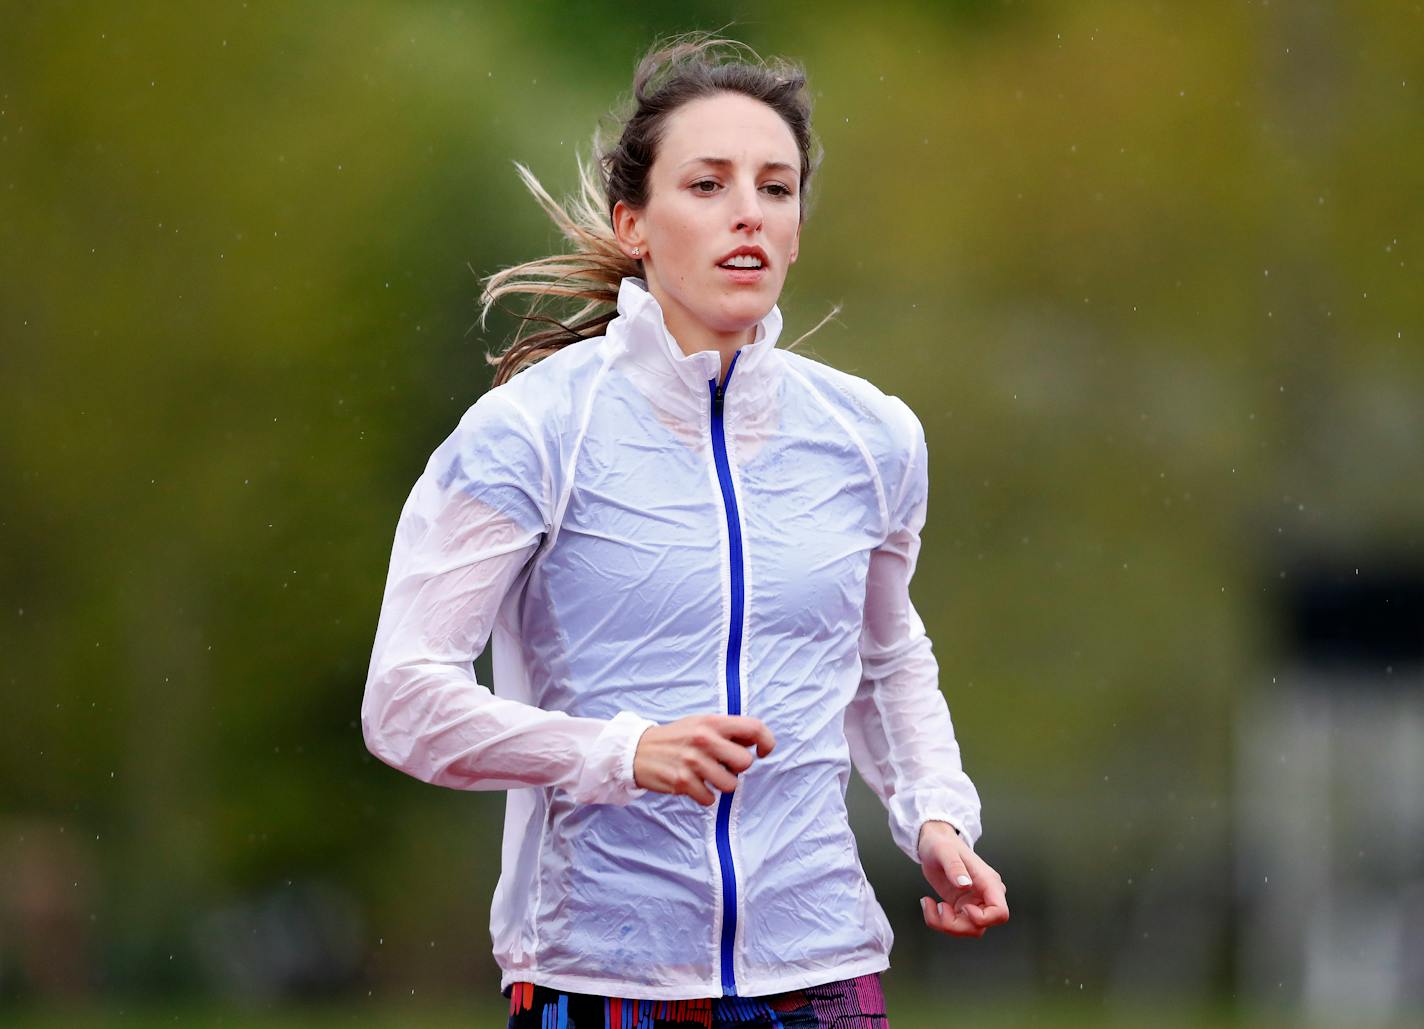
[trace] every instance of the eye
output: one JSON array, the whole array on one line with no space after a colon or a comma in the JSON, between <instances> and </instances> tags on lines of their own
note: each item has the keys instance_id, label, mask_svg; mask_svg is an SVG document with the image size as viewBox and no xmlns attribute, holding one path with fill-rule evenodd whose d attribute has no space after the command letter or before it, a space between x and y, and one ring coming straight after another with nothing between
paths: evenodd
<instances>
[{"instance_id":1,"label":"eye","mask_svg":"<svg viewBox=\"0 0 1424 1029\"><path fill-rule=\"evenodd\" d=\"M691 185L692 191L704 194L710 194L718 187L718 183L713 180L699 180ZM703 186L712 187L708 189L702 189Z\"/></svg>"},{"instance_id":2,"label":"eye","mask_svg":"<svg viewBox=\"0 0 1424 1029\"><path fill-rule=\"evenodd\" d=\"M766 188L773 191L773 195L780 197L788 197L794 195L792 190L784 184L780 183L770 183Z\"/></svg>"}]
</instances>

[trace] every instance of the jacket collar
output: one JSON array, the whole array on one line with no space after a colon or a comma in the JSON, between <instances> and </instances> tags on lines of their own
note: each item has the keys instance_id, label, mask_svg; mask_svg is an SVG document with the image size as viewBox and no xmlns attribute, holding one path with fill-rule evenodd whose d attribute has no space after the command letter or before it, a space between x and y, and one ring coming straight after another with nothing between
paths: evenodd
<instances>
[{"instance_id":1,"label":"jacket collar","mask_svg":"<svg viewBox=\"0 0 1424 1029\"><path fill-rule=\"evenodd\" d=\"M626 353L637 363L661 379L676 379L703 399L709 395L709 382L720 375L720 354L714 349L685 354L667 328L660 306L642 278L629 276L620 281L617 303L618 316L606 328L607 335L621 339ZM774 305L757 325L753 342L739 349L726 390L727 403L740 405L744 401L766 395L775 361L768 360L781 332L783 320L778 306Z\"/></svg>"}]
</instances>

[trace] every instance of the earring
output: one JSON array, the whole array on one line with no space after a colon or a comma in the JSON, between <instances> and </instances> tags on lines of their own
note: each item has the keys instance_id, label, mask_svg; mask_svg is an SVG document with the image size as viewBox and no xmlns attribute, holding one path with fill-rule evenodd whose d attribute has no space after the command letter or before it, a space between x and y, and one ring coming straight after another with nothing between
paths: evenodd
<instances>
[{"instance_id":1,"label":"earring","mask_svg":"<svg viewBox=\"0 0 1424 1029\"><path fill-rule=\"evenodd\" d=\"M637 259L640 255L640 248L635 247L632 251L632 256Z\"/></svg>"}]
</instances>

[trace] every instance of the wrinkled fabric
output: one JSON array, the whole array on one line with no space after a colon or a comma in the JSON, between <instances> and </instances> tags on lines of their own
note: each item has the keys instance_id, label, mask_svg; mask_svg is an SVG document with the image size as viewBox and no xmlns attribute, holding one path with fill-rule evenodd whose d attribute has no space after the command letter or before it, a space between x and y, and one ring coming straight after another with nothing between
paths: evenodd
<instances>
[{"instance_id":1,"label":"wrinkled fabric","mask_svg":"<svg viewBox=\"0 0 1424 1029\"><path fill-rule=\"evenodd\" d=\"M860 865L844 802L852 764L886 805L893 841L912 859L925 820L949 821L972 846L980 832L978 792L964 772L929 639L908 595L926 514L927 462L923 428L908 406L860 379L776 346L783 318L773 306L727 377L721 417L742 556L734 569L726 499L718 480L711 429L719 353L682 354L643 279L624 278L606 335L564 348L479 398L430 457L399 517L361 712L366 745L381 760L424 781L460 789L507 789L501 874L491 908L491 935L504 989L518 980L570 992L650 999L767 995L885 970L894 935ZM717 807L636 786L632 758L646 728L693 714L728 713L728 677L739 681L740 712L767 722L777 746L742 774L730 802L731 883L724 883L715 827ZM494 690L477 681L471 664L491 640ZM736 887L730 965L721 940L728 886ZM732 626L734 579L743 585L741 626ZM729 637L740 627L741 647L729 677Z\"/></svg>"}]
</instances>

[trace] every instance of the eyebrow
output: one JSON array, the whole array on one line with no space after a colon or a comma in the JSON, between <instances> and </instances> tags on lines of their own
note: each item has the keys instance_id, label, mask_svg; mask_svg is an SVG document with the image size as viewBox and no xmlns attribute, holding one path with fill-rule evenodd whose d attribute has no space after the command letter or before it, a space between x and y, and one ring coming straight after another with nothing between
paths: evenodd
<instances>
[{"instance_id":1,"label":"eyebrow","mask_svg":"<svg viewBox=\"0 0 1424 1029\"><path fill-rule=\"evenodd\" d=\"M731 166L734 162L727 158L707 156L693 158L683 162L683 167L690 164L703 163L724 168ZM773 170L796 173L800 170L787 162L775 161L768 161L763 163L761 171Z\"/></svg>"}]
</instances>

